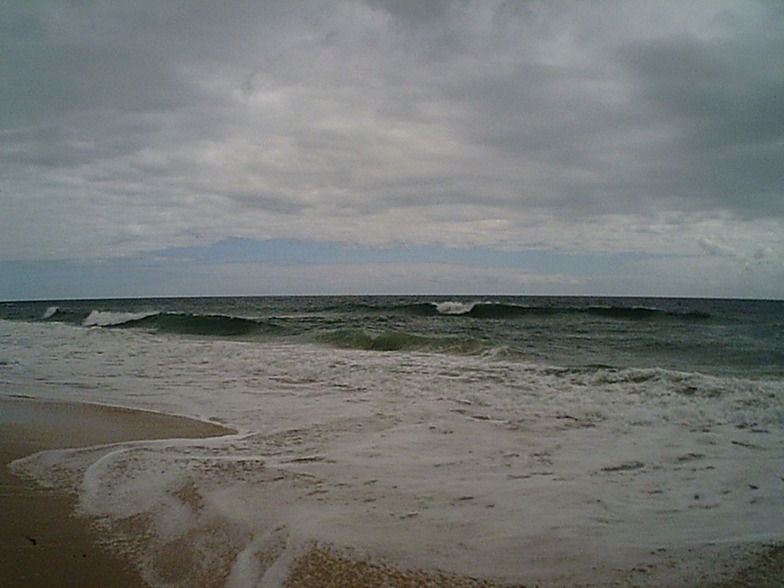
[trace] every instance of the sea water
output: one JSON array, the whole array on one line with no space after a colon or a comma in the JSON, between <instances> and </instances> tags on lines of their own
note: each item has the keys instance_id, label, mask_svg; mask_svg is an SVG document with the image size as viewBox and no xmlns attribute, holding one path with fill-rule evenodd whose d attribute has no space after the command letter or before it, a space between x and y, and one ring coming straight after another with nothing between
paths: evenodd
<instances>
[{"instance_id":1,"label":"sea water","mask_svg":"<svg viewBox=\"0 0 784 588\"><path fill-rule=\"evenodd\" d=\"M146 579L155 585L281 585L291 562L312 544L327 544L404 567L434 569L510 582L614 581L625 570L647 570L654 584L669 569L712 546L766 543L784 539L784 301L543 297L266 297L0 302L0 394L99 403L184 415L225 424L239 432L216 439L142 442L42 453L12 465L44 484L78 490L81 512L96 518L119 549L131 550Z\"/></svg>"}]
</instances>

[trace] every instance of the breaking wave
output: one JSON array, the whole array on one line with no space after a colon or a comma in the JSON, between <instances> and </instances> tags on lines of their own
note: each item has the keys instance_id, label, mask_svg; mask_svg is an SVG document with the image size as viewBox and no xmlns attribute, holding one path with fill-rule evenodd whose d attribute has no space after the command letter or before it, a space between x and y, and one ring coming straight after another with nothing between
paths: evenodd
<instances>
[{"instance_id":1,"label":"breaking wave","mask_svg":"<svg viewBox=\"0 0 784 588\"><path fill-rule=\"evenodd\" d=\"M57 306L50 306L43 314L39 320L57 322L82 325L89 315L81 312L65 310Z\"/></svg>"},{"instance_id":2,"label":"breaking wave","mask_svg":"<svg viewBox=\"0 0 784 588\"><path fill-rule=\"evenodd\" d=\"M82 322L82 326L116 326L146 318L157 313L152 312L134 313L128 312L114 312L93 310Z\"/></svg>"},{"instance_id":3,"label":"breaking wave","mask_svg":"<svg viewBox=\"0 0 784 588\"><path fill-rule=\"evenodd\" d=\"M42 320L61 322L88 327L113 328L137 328L159 333L208 336L238 336L261 332L275 331L275 326L263 321L222 315L207 315L183 313L171 313L151 311L145 312L115 312L94 310L85 315L83 313L63 311L52 306L43 316Z\"/></svg>"},{"instance_id":4,"label":"breaking wave","mask_svg":"<svg viewBox=\"0 0 784 588\"><path fill-rule=\"evenodd\" d=\"M427 302L410 305L406 308L413 314L428 316L435 316L442 315L497 319L531 316L572 315L591 315L622 320L652 320L663 318L691 320L696 319L706 319L711 317L709 313L695 311L685 312L670 311L649 307L635 306L631 307L619 306L597 306L579 307L557 306L526 306L496 302L475 302L443 301L441 302Z\"/></svg>"},{"instance_id":5,"label":"breaking wave","mask_svg":"<svg viewBox=\"0 0 784 588\"><path fill-rule=\"evenodd\" d=\"M121 323L110 325L114 327L147 329L162 333L209 336L234 336L247 335L264 330L264 323L250 319L220 315L200 315L181 313L156 313L131 319Z\"/></svg>"}]
</instances>

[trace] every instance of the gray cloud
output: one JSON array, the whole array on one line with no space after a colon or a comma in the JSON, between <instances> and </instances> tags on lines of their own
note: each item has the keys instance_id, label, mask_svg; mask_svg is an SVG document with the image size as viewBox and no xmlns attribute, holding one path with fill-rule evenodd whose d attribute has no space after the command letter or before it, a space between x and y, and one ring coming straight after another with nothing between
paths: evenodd
<instances>
[{"instance_id":1,"label":"gray cloud","mask_svg":"<svg viewBox=\"0 0 784 588\"><path fill-rule=\"evenodd\" d=\"M213 243L230 238L334 241L369 247L432 245L523 250L533 247L558 251L641 252L710 257L718 235L756 246L773 265L782 258L784 115L784 12L778 2L608 2L604 3L329 1L277 2L141 2L13 2L4 13L0 38L0 165L3 214L0 220L0 251L7 260L102 257Z\"/></svg>"},{"instance_id":2,"label":"gray cloud","mask_svg":"<svg viewBox=\"0 0 784 588\"><path fill-rule=\"evenodd\" d=\"M668 173L662 187L687 199L704 201L697 206L716 206L731 210L744 218L760 218L784 214L780 192L784 184L784 170L780 164L784 139L784 69L780 58L784 53L784 39L763 30L760 37L736 36L724 37L708 42L690 38L665 39L654 43L624 47L622 57L634 75L635 95L647 109L652 126L663 127L662 120L670 127L670 156L657 159Z\"/></svg>"}]
</instances>

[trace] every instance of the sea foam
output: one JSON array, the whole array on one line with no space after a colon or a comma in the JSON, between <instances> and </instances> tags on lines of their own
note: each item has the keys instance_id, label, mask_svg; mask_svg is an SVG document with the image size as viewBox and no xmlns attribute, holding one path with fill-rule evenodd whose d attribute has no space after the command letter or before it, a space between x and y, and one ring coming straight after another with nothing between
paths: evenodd
<instances>
[{"instance_id":1,"label":"sea foam","mask_svg":"<svg viewBox=\"0 0 784 588\"><path fill-rule=\"evenodd\" d=\"M155 312L114 312L93 310L82 322L82 326L106 326L119 325L133 321L137 321L156 314Z\"/></svg>"}]
</instances>

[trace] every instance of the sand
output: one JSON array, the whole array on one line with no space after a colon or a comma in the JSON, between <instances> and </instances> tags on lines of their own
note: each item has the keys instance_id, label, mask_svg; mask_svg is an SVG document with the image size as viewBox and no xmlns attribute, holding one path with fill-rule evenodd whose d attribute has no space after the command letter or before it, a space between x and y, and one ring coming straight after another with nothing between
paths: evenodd
<instances>
[{"instance_id":1,"label":"sand","mask_svg":"<svg viewBox=\"0 0 784 588\"><path fill-rule=\"evenodd\" d=\"M11 461L45 449L78 447L134 440L180 437L194 438L225 434L231 431L223 427L184 418L96 405L44 401L17 397L0 397L0 584L6 587L54 586L63 587L105 587L109 578L112 585L130 588L147 585L127 560L102 545L98 534L87 519L75 516L76 498L61 491L42 488L32 481L21 479L10 472L7 466Z\"/></svg>"},{"instance_id":2,"label":"sand","mask_svg":"<svg viewBox=\"0 0 784 588\"><path fill-rule=\"evenodd\" d=\"M11 587L50 586L84 588L112 585L130 588L148 586L139 573L122 554L111 552L87 518L75 516L76 497L57 490L42 488L34 482L14 476L6 466L12 461L42 450L87 446L135 440L180 437L207 437L232 432L222 427L184 418L98 405L35 400L27 397L0 397L0 513L0 585ZM354 559L327 547L318 545L296 560L284 585L288 587L417 586L489 587L497 585L486 581L426 571L402 571L385 564Z\"/></svg>"},{"instance_id":3,"label":"sand","mask_svg":"<svg viewBox=\"0 0 784 588\"><path fill-rule=\"evenodd\" d=\"M320 588L373 588L377 587L402 588L446 587L451 588L512 588L520 585L500 584L484 579L456 575L438 571L418 570L403 570L379 561L373 561L341 553L337 550L328 546L315 546L297 559L291 567L289 575L283 583L283 588L312 588L316 585Z\"/></svg>"}]
</instances>

